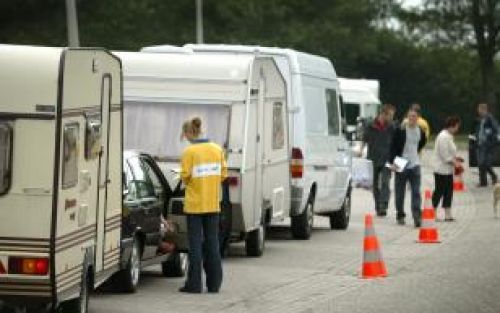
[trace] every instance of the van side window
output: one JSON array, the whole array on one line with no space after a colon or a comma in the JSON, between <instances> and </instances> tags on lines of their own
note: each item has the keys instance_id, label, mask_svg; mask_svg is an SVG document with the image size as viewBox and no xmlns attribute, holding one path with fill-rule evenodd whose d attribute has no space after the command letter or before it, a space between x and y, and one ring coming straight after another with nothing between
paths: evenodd
<instances>
[{"instance_id":1,"label":"van side window","mask_svg":"<svg viewBox=\"0 0 500 313\"><path fill-rule=\"evenodd\" d=\"M313 86L305 86L303 93L306 100L305 106L306 112L306 128L308 134L317 135L325 135L328 133L327 116L327 109L325 103L325 89L321 87Z\"/></svg>"},{"instance_id":2,"label":"van side window","mask_svg":"<svg viewBox=\"0 0 500 313\"><path fill-rule=\"evenodd\" d=\"M63 140L63 148L62 187L65 189L73 187L77 185L78 181L78 164L79 142L79 124L75 123L71 123L64 126Z\"/></svg>"},{"instance_id":3,"label":"van side window","mask_svg":"<svg viewBox=\"0 0 500 313\"><path fill-rule=\"evenodd\" d=\"M329 135L340 135L340 118L339 114L338 101L337 92L332 89L326 89L326 98L328 118L328 131Z\"/></svg>"},{"instance_id":4,"label":"van side window","mask_svg":"<svg viewBox=\"0 0 500 313\"><path fill-rule=\"evenodd\" d=\"M283 102L274 102L273 105L273 141L272 146L273 150L278 150L283 148L285 140L284 135L284 130L283 107Z\"/></svg>"},{"instance_id":5,"label":"van side window","mask_svg":"<svg viewBox=\"0 0 500 313\"><path fill-rule=\"evenodd\" d=\"M7 122L0 122L0 195L5 194L10 187L11 181L11 171L12 141L12 129Z\"/></svg>"}]
</instances>

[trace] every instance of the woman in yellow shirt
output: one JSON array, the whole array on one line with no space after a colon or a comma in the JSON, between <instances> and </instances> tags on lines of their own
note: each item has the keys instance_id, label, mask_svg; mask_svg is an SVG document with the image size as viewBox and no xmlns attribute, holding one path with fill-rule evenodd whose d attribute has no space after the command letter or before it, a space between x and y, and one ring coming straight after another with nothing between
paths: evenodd
<instances>
[{"instance_id":1,"label":"woman in yellow shirt","mask_svg":"<svg viewBox=\"0 0 500 313\"><path fill-rule=\"evenodd\" d=\"M218 237L221 183L227 176L227 166L225 161L223 149L218 145L206 139L201 137L201 130L202 122L200 118L195 118L184 123L182 131L183 137L191 143L184 151L181 158L181 178L186 186L184 208L184 212L187 217L189 244L189 265L187 279L184 286L180 290L181 292L196 293L201 293L203 289L202 278L202 263L205 270L207 290L212 293L218 293L222 282L222 265Z\"/></svg>"}]
</instances>

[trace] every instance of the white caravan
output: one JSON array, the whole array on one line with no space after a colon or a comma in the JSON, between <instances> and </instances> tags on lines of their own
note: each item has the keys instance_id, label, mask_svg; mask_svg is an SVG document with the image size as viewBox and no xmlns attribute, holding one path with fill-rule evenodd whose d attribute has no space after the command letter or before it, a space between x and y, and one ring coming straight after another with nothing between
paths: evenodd
<instances>
[{"instance_id":1,"label":"white caravan","mask_svg":"<svg viewBox=\"0 0 500 313\"><path fill-rule=\"evenodd\" d=\"M309 239L313 224L313 213L330 217L330 225L332 229L347 229L350 216L350 200L351 192L350 179L351 155L348 148L348 144L341 131L339 96L339 86L335 70L331 62L325 58L289 49L228 45L198 45L190 44L183 47L192 50L194 54L213 55L223 58L233 55L254 55L272 57L285 80L287 88L286 93L288 100L288 131L291 178L289 183L291 187L291 203L282 211L286 213L280 217L291 217L291 230L295 238ZM143 51L161 53L165 50L162 46L143 48Z\"/></svg>"},{"instance_id":2,"label":"white caravan","mask_svg":"<svg viewBox=\"0 0 500 313\"><path fill-rule=\"evenodd\" d=\"M119 269L122 207L121 66L118 59L106 51L97 49L73 49L0 45L0 174L0 299L2 303L22 307L55 308L68 299L68 312L85 312L89 287L96 287Z\"/></svg>"},{"instance_id":3,"label":"white caravan","mask_svg":"<svg viewBox=\"0 0 500 313\"><path fill-rule=\"evenodd\" d=\"M286 214L290 200L288 138L286 112L287 103L285 82L272 58L248 56L207 56L184 53L172 53L171 48L168 54L156 54L137 52L117 52L124 65L124 88L125 148L138 149L152 155L160 162L166 175L178 172L180 156L186 144L180 140L182 122L196 116L202 117L206 137L226 148L229 171L230 199L233 206L232 214L231 239L245 240L247 255L260 256L264 248L264 235L266 219L282 218ZM182 212L172 203L170 216L178 214L177 223L182 224ZM171 175L170 181L177 179Z\"/></svg>"}]
</instances>

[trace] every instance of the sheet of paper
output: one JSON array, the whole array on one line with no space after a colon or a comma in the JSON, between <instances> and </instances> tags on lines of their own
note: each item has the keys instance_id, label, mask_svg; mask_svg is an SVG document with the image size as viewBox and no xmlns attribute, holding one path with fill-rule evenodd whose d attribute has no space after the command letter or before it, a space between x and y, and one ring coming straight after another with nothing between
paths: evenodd
<instances>
[{"instance_id":1,"label":"sheet of paper","mask_svg":"<svg viewBox=\"0 0 500 313\"><path fill-rule=\"evenodd\" d=\"M402 172L406 167L408 163L408 160L404 158L396 156L393 163L397 168L396 172ZM389 163L386 163L386 167L390 168L393 166Z\"/></svg>"}]
</instances>

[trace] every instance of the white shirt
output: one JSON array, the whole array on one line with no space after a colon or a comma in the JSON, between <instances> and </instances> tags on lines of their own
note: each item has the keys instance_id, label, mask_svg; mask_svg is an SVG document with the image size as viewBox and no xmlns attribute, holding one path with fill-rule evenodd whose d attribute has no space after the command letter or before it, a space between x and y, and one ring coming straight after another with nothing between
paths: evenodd
<instances>
[{"instance_id":1,"label":"white shirt","mask_svg":"<svg viewBox=\"0 0 500 313\"><path fill-rule=\"evenodd\" d=\"M421 138L421 129L417 126L414 127L406 126L406 140L403 151L402 156L404 159L408 160L408 164L406 168L410 169L420 165L418 150L419 143Z\"/></svg>"},{"instance_id":2,"label":"white shirt","mask_svg":"<svg viewBox=\"0 0 500 313\"><path fill-rule=\"evenodd\" d=\"M457 149L453 139L453 135L446 129L445 129L440 132L435 141L434 154L434 172L438 174L445 175L452 175L454 172L454 166L453 161L457 154Z\"/></svg>"}]
</instances>

